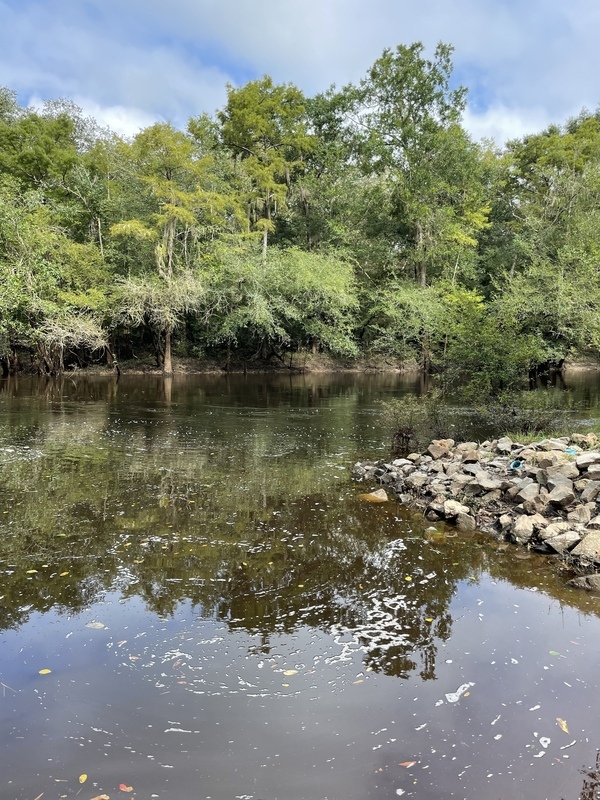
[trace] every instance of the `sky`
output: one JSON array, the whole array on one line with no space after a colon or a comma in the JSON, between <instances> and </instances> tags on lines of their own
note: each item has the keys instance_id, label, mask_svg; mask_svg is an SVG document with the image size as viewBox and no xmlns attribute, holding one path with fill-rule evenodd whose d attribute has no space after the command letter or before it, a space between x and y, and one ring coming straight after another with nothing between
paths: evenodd
<instances>
[{"instance_id":1,"label":"sky","mask_svg":"<svg viewBox=\"0 0 600 800\"><path fill-rule=\"evenodd\" d=\"M22 105L39 105L43 100L67 97L116 132L127 136L160 119L184 128L189 117L202 112L212 113L225 104L227 83L237 86L268 73L277 83L296 83L307 95L360 80L384 49L420 41L431 56L438 41L454 45L454 80L470 89L463 123L475 138L491 137L501 146L507 139L538 132L551 123L561 124L585 107L595 111L600 101L600 2L594 0L288 0L5 0L0 0L0 84L16 91Z\"/></svg>"}]
</instances>

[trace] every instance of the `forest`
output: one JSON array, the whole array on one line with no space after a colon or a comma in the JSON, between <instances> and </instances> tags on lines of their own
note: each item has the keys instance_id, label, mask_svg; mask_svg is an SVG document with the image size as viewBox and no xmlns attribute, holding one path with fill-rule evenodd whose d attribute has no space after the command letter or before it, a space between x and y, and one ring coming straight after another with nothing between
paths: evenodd
<instances>
[{"instance_id":1,"label":"forest","mask_svg":"<svg viewBox=\"0 0 600 800\"><path fill-rule=\"evenodd\" d=\"M100 364L111 367L149 354L166 375L173 371L174 359L208 359L221 368L290 367L298 353L323 354L346 365L368 357L393 366L410 366L466 380L482 395L516 385L534 370L561 365L567 357L595 356L600 346L600 112L583 109L577 117L503 145L472 141L462 122L468 91L453 81L452 46L441 43L429 57L421 42L384 51L360 82L309 97L293 84L277 84L267 76L227 90L227 103L216 114L191 117L184 131L160 121L127 139L103 128L68 99L49 100L39 109L21 107L11 88L0 89L0 362L3 375L22 370L48 374Z\"/></svg>"}]
</instances>

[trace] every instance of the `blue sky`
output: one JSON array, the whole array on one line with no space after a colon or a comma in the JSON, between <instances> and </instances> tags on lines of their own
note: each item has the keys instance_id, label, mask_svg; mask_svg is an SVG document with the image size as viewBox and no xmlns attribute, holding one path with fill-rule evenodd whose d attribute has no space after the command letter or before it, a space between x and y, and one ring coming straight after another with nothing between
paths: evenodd
<instances>
[{"instance_id":1,"label":"blue sky","mask_svg":"<svg viewBox=\"0 0 600 800\"><path fill-rule=\"evenodd\" d=\"M22 104L39 104L41 100L66 96L116 131L128 135L158 119L169 119L181 127L192 114L211 112L224 104L226 83L238 85L267 73L277 82L293 82L309 94L359 80L384 48L422 40L430 54L439 40L454 45L455 76L470 89L465 124L475 137L491 136L501 145L507 138L541 130L551 122L561 123L585 106L595 111L600 101L600 2L594 0L369 0L167 0L0 0L0 83L17 91Z\"/></svg>"}]
</instances>

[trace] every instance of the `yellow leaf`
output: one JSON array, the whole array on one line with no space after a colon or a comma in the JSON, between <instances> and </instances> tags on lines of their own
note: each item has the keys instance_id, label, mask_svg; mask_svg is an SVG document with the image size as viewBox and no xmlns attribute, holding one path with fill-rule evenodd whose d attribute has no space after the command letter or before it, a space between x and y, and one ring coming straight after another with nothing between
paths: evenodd
<instances>
[{"instance_id":1,"label":"yellow leaf","mask_svg":"<svg viewBox=\"0 0 600 800\"><path fill-rule=\"evenodd\" d=\"M568 734L569 732L568 726L566 721L563 719L557 716L556 721L558 725L561 729L564 732Z\"/></svg>"},{"instance_id":2,"label":"yellow leaf","mask_svg":"<svg viewBox=\"0 0 600 800\"><path fill-rule=\"evenodd\" d=\"M85 783L88 777L88 775L84 773L79 776L79 783L81 784Z\"/></svg>"},{"instance_id":3,"label":"yellow leaf","mask_svg":"<svg viewBox=\"0 0 600 800\"><path fill-rule=\"evenodd\" d=\"M291 669L283 671L283 673L285 676L289 676L297 674L298 671L294 669Z\"/></svg>"},{"instance_id":4,"label":"yellow leaf","mask_svg":"<svg viewBox=\"0 0 600 800\"><path fill-rule=\"evenodd\" d=\"M26 574L33 574L39 572L35 569L31 569L26 571Z\"/></svg>"},{"instance_id":5,"label":"yellow leaf","mask_svg":"<svg viewBox=\"0 0 600 800\"><path fill-rule=\"evenodd\" d=\"M67 571L65 572L60 573L61 578L62 577L70 575L69 574L69 572Z\"/></svg>"},{"instance_id":6,"label":"yellow leaf","mask_svg":"<svg viewBox=\"0 0 600 800\"><path fill-rule=\"evenodd\" d=\"M433 618L426 618L425 621L429 623L433 622Z\"/></svg>"},{"instance_id":7,"label":"yellow leaf","mask_svg":"<svg viewBox=\"0 0 600 800\"><path fill-rule=\"evenodd\" d=\"M39 670L39 674L42 675L46 675L51 673L51 670L47 668L46 668Z\"/></svg>"},{"instance_id":8,"label":"yellow leaf","mask_svg":"<svg viewBox=\"0 0 600 800\"><path fill-rule=\"evenodd\" d=\"M363 682L363 679L359 679L355 681L353 681L353 685L360 684Z\"/></svg>"},{"instance_id":9,"label":"yellow leaf","mask_svg":"<svg viewBox=\"0 0 600 800\"><path fill-rule=\"evenodd\" d=\"M285 687L289 687L289 683L283 683L282 686Z\"/></svg>"},{"instance_id":10,"label":"yellow leaf","mask_svg":"<svg viewBox=\"0 0 600 800\"><path fill-rule=\"evenodd\" d=\"M410 582L412 581L412 577L408 576L406 576L405 579L405 581Z\"/></svg>"}]
</instances>

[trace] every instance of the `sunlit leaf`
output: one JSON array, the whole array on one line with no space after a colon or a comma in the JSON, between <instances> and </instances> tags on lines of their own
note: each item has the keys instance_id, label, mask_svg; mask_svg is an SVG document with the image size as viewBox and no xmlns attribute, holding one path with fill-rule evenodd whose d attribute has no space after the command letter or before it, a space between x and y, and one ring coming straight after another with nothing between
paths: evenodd
<instances>
[{"instance_id":1,"label":"sunlit leaf","mask_svg":"<svg viewBox=\"0 0 600 800\"><path fill-rule=\"evenodd\" d=\"M409 768L417 764L417 761L406 761L399 764L399 765L406 768Z\"/></svg>"},{"instance_id":2,"label":"sunlit leaf","mask_svg":"<svg viewBox=\"0 0 600 800\"><path fill-rule=\"evenodd\" d=\"M360 684L365 681L363 680L365 679L359 679L355 681L353 681L353 685Z\"/></svg>"},{"instance_id":3,"label":"sunlit leaf","mask_svg":"<svg viewBox=\"0 0 600 800\"><path fill-rule=\"evenodd\" d=\"M131 786L127 786L126 784L122 783L120 784L119 785L119 789L124 792L129 792L133 791L133 787Z\"/></svg>"},{"instance_id":4,"label":"sunlit leaf","mask_svg":"<svg viewBox=\"0 0 600 800\"><path fill-rule=\"evenodd\" d=\"M433 618L426 618L425 621L429 623L433 622Z\"/></svg>"},{"instance_id":5,"label":"sunlit leaf","mask_svg":"<svg viewBox=\"0 0 600 800\"><path fill-rule=\"evenodd\" d=\"M566 720L563 719L557 716L556 721L558 725L561 729L564 732L568 734L569 732L568 726Z\"/></svg>"},{"instance_id":6,"label":"sunlit leaf","mask_svg":"<svg viewBox=\"0 0 600 800\"><path fill-rule=\"evenodd\" d=\"M292 669L288 669L290 670L284 670L283 673L285 676L289 676L297 674L298 670Z\"/></svg>"},{"instance_id":7,"label":"sunlit leaf","mask_svg":"<svg viewBox=\"0 0 600 800\"><path fill-rule=\"evenodd\" d=\"M26 574L33 574L38 572L39 571L35 569L31 569L26 571Z\"/></svg>"},{"instance_id":8,"label":"sunlit leaf","mask_svg":"<svg viewBox=\"0 0 600 800\"><path fill-rule=\"evenodd\" d=\"M47 668L46 668L39 670L39 674L42 675L46 675L51 673L51 670Z\"/></svg>"},{"instance_id":9,"label":"sunlit leaf","mask_svg":"<svg viewBox=\"0 0 600 800\"><path fill-rule=\"evenodd\" d=\"M69 572L67 571L65 572L60 573L61 578L62 577L70 575L69 574Z\"/></svg>"},{"instance_id":10,"label":"sunlit leaf","mask_svg":"<svg viewBox=\"0 0 600 800\"><path fill-rule=\"evenodd\" d=\"M93 621L86 624L86 628L96 629L98 630L103 629L106 627L104 623L99 622L95 621Z\"/></svg>"},{"instance_id":11,"label":"sunlit leaf","mask_svg":"<svg viewBox=\"0 0 600 800\"><path fill-rule=\"evenodd\" d=\"M88 777L88 775L84 773L80 775L78 779L80 784L81 784L85 783Z\"/></svg>"},{"instance_id":12,"label":"sunlit leaf","mask_svg":"<svg viewBox=\"0 0 600 800\"><path fill-rule=\"evenodd\" d=\"M109 795L103 794L102 794L90 799L93 800L110 800L110 799Z\"/></svg>"}]
</instances>

